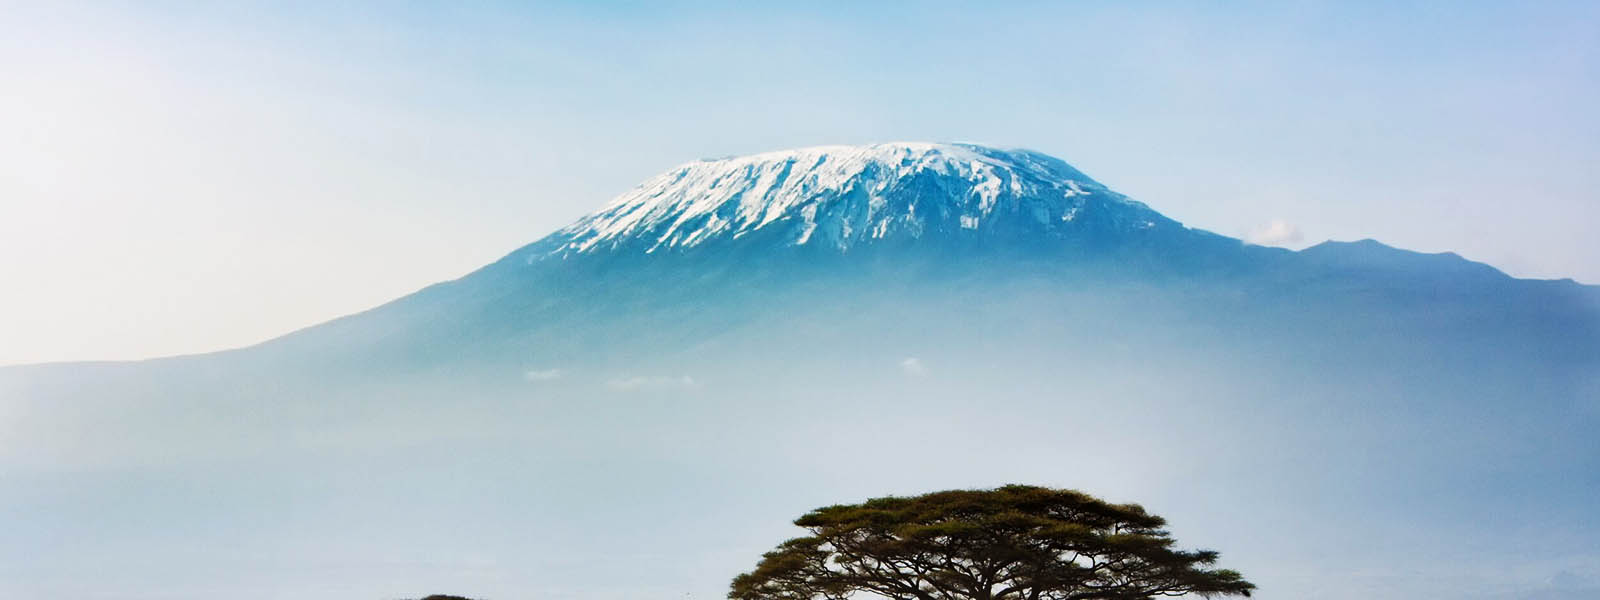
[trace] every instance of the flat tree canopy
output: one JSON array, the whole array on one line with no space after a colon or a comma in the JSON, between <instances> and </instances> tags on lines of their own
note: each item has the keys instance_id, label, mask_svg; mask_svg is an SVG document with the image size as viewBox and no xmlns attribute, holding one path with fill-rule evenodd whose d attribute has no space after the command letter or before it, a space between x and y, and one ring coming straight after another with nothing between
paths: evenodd
<instances>
[{"instance_id":1,"label":"flat tree canopy","mask_svg":"<svg viewBox=\"0 0 1600 600\"><path fill-rule=\"evenodd\" d=\"M1133 504L1112 504L1077 491L1011 484L997 489L944 491L912 497L881 497L858 504L821 507L794 521L811 535L788 540L764 556L754 570L733 579L730 600L837 600L879 597L894 600L1127 600L1191 594L1202 596L1249 596L1255 587L1233 570L1211 569L1219 554L1212 550L1176 550L1162 519Z\"/></svg>"}]
</instances>

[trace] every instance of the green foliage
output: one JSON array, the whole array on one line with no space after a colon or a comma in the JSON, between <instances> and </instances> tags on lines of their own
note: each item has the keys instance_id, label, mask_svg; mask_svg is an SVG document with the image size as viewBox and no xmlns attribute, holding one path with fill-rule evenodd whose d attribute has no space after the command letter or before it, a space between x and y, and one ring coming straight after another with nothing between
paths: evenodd
<instances>
[{"instance_id":1,"label":"green foliage","mask_svg":"<svg viewBox=\"0 0 1600 600\"><path fill-rule=\"evenodd\" d=\"M1218 559L1218 552L1176 550L1162 519L1133 504L1111 504L1078 491L1011 485L992 490L954 490L909 497L874 498L858 505L837 505L816 509L794 521L811 535L788 540L764 555L755 569L733 579L730 600L843 600L861 595L898 600L1131 600L1191 594L1203 596L1249 596L1255 587L1235 571L1209 568Z\"/></svg>"}]
</instances>

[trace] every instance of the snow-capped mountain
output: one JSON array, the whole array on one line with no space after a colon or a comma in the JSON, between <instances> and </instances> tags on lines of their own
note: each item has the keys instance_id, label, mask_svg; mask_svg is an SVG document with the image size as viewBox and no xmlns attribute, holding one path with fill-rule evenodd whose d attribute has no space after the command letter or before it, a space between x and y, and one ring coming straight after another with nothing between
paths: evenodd
<instances>
[{"instance_id":1,"label":"snow-capped mountain","mask_svg":"<svg viewBox=\"0 0 1600 600\"><path fill-rule=\"evenodd\" d=\"M383 597L374 587L358 594L300 574L339 569L366 583L455 574L500 585L485 597L717 597L796 513L838 499L1020 481L1075 487L1146 502L1229 551L1228 561L1261 585L1263 598L1475 597L1503 578L1471 566L1434 576L1430 564L1475 565L1488 551L1512 554L1525 585L1556 567L1593 564L1600 465L1600 288L1563 281L1524 281L1452 254L1416 254L1374 242L1326 243L1301 251L1261 247L1178 224L1047 155L969 145L906 143L805 149L689 163L650 179L594 213L464 277L246 349L133 363L47 365L0 369L0 504L12 545L3 570L58 584L14 597L80 598L84 557L128 569L119 590L161 590L192 573L197 553L228 552L211 582L173 598L212 598L236 581L265 576L258 598ZM478 560L419 570L415 548Z\"/></svg>"},{"instance_id":2,"label":"snow-capped mountain","mask_svg":"<svg viewBox=\"0 0 1600 600\"><path fill-rule=\"evenodd\" d=\"M914 240L928 236L981 237L1049 236L1066 237L1086 228L1129 233L1178 225L1148 207L1111 190L1058 159L1028 150L1004 150L969 144L889 143L860 146L823 146L688 163L651 178L598 211L555 233L527 257L618 251L650 253L719 245L751 237L779 246L811 246L842 250L873 242Z\"/></svg>"}]
</instances>

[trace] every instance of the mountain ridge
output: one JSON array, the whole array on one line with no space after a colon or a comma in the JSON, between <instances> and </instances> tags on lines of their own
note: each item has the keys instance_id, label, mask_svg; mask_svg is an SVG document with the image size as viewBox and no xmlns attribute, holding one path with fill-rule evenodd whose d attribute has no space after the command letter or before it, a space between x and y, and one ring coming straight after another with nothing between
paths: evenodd
<instances>
[{"instance_id":1,"label":"mountain ridge","mask_svg":"<svg viewBox=\"0 0 1600 600\"><path fill-rule=\"evenodd\" d=\"M605 251L655 252L713 245L767 233L768 242L784 246L820 245L842 250L866 243L940 235L1018 235L1063 234L1081 221L1103 221L1092 225L1128 230L1178 226L1175 221L1102 185L1059 159L1030 150L993 148L971 144L900 142L857 146L821 146L686 163L648 179L600 209L559 230L528 259Z\"/></svg>"},{"instance_id":2,"label":"mountain ridge","mask_svg":"<svg viewBox=\"0 0 1600 600\"><path fill-rule=\"evenodd\" d=\"M225 354L276 343L425 301L442 309L476 298L550 293L550 279L583 278L586 267L558 265L581 259L608 263L602 272L673 267L694 270L748 270L768 262L782 270L814 272L887 257L990 263L1039 262L1042 269L1082 267L1100 260L1129 278L1154 273L1201 279L1240 271L1277 280L1268 287L1324 285L1331 280L1349 280L1335 289L1375 285L1433 293L1524 281L1600 300L1600 287L1573 281L1521 279L1456 254L1411 252L1370 239L1349 242L1327 241L1299 250L1256 245L1182 224L1137 201L1116 193L1063 161L1035 151L956 143L897 142L856 146L819 146L689 162L654 176L595 211L459 278L435 283L376 307L303 327L249 346L169 357L180 358ZM802 214L825 215L830 201L857 211L849 215L905 235L835 237L832 244L816 244L819 218L806 223ZM942 184L912 191L918 202L880 202L874 214L872 198L906 192L895 185L922 177ZM746 221L724 220L724 229L688 228L696 216L714 215L721 209L748 209ZM910 223L900 217L926 206L952 209L918 229L888 227ZM8 370L42 365L138 362L94 360L0 366ZM809 174L785 182L771 168L793 170L797 162ZM846 192L852 188L871 192L851 199ZM582 281L567 281L560 289L576 289ZM680 185L697 177L705 186ZM713 189L709 199L693 193ZM760 202L749 203L751 189ZM850 227L856 234L873 229Z\"/></svg>"},{"instance_id":3,"label":"mountain ridge","mask_svg":"<svg viewBox=\"0 0 1600 600\"><path fill-rule=\"evenodd\" d=\"M1258 246L1176 223L1135 228L1147 208L1104 193L1053 196L1042 221L1023 207L1039 194L995 195L980 229L962 229L960 217L983 206L985 178L946 172L864 181L911 181L899 206L951 207L916 235L819 237L824 224L800 245L805 219L762 216L684 244L702 223L670 211L579 253L570 230L558 230L462 277L243 349L138 362L59 363L0 370L0 476L12 482L0 505L22 529L7 573L76 582L87 554L138 567L128 578L151 590L194 569L195 549L243 548L244 555L208 568L227 579L183 598L207 598L274 560L273 590L316 599L349 596L303 576L333 564L366 564L362 581L389 581L413 571L414 547L505 563L502 597L533 588L554 597L613 599L674 595L716 596L747 559L771 547L740 536L791 517L784 503L840 497L866 486L890 491L1028 478L1114 491L1181 509L1185 531L1206 530L1276 597L1398 599L1471 596L1472 579L1441 593L1433 579L1408 584L1382 572L1348 595L1328 594L1377 561L1407 573L1425 556L1466 565L1493 551L1524 557L1520 572L1592 556L1600 416L1600 288L1561 281L1520 280L1454 255L1403 251L1373 241L1329 242L1300 251ZM1056 220L1078 200L1100 198L1069 221ZM73 548L71 553L37 553L38 543ZM641 587L616 585L615 573L628 573Z\"/></svg>"}]
</instances>

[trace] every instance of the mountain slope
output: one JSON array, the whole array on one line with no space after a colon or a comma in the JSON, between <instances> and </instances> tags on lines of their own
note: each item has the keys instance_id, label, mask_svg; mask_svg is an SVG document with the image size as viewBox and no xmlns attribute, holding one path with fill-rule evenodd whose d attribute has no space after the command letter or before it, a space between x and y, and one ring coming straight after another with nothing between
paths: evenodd
<instances>
[{"instance_id":1,"label":"mountain slope","mask_svg":"<svg viewBox=\"0 0 1600 600\"><path fill-rule=\"evenodd\" d=\"M1206 301L1219 311L1319 307L1333 315L1342 303L1367 298L1452 305L1458 301L1502 315L1541 309L1546 302L1525 302L1518 290L1551 294L1562 310L1520 318L1566 321L1578 331L1591 331L1595 288L1560 282L1523 282L1454 255L1425 256L1370 242L1324 244L1298 252L1256 246L1179 224L1144 205L1113 192L1059 160L1026 150L1000 150L973 145L901 143L853 147L820 147L690 163L657 175L593 213L460 280L444 283L386 306L267 344L291 354L332 355L333 363L375 354L404 355L409 361L478 363L553 351L613 356L660 353L770 317L767 308L783 306L790 317L832 304L850 305L860 292L936 299L962 286L988 286L997 290L1016 282L1043 282L1084 289L1161 285L1157 298L1179 306L1193 301L1175 290L1223 299ZM1243 306L1259 298L1265 307Z\"/></svg>"},{"instance_id":2,"label":"mountain slope","mask_svg":"<svg viewBox=\"0 0 1600 600\"><path fill-rule=\"evenodd\" d=\"M1260 247L1184 226L1039 153L964 145L893 144L807 149L688 164L653 178L600 210L463 278L248 349L150 362L0 368L0 514L13 515L0 548L0 597L118 597L118 589L160 589L164 598L396 597L418 588L462 589L484 597L620 598L718 595L806 509L851 498L1016 482L1078 487L1170 516L1177 539L1223 550L1223 566L1241 569L1270 598L1522 597L1549 592L1540 583L1561 572L1588 573L1600 534L1592 511L1600 469L1600 290L1566 281L1523 281L1453 255L1421 255L1372 242L1328 243L1298 252Z\"/></svg>"}]
</instances>

